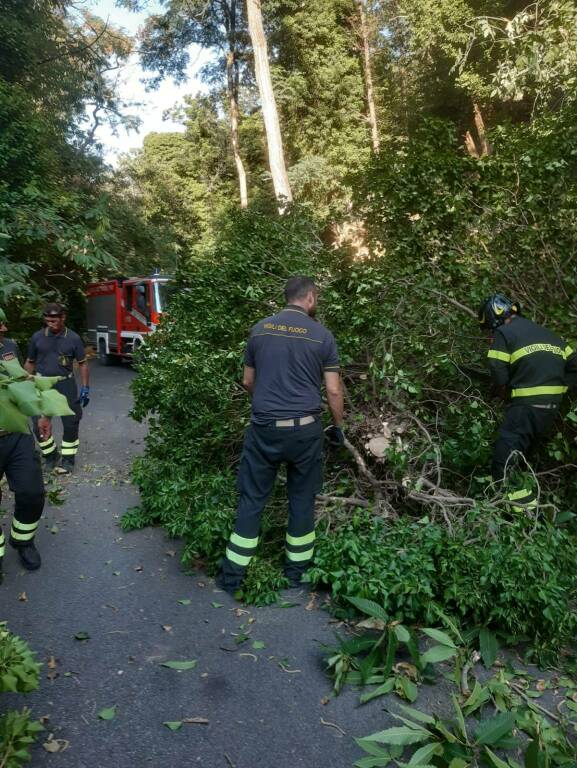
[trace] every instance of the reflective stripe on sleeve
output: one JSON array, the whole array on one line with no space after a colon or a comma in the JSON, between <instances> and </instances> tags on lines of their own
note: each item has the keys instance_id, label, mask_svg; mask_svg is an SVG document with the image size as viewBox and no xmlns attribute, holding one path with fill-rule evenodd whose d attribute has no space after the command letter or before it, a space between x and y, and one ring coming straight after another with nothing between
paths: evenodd
<instances>
[{"instance_id":1,"label":"reflective stripe on sleeve","mask_svg":"<svg viewBox=\"0 0 577 768\"><path fill-rule=\"evenodd\" d=\"M513 398L547 395L558 395L566 393L568 390L568 386L539 386L535 387L526 387L514 389L510 392Z\"/></svg>"},{"instance_id":2,"label":"reflective stripe on sleeve","mask_svg":"<svg viewBox=\"0 0 577 768\"><path fill-rule=\"evenodd\" d=\"M568 344L565 348L564 353L564 358L567 359L571 356L574 352L573 348L569 345Z\"/></svg>"},{"instance_id":3,"label":"reflective stripe on sleeve","mask_svg":"<svg viewBox=\"0 0 577 768\"><path fill-rule=\"evenodd\" d=\"M4 557L5 551L5 539L3 531L0 528L0 558Z\"/></svg>"},{"instance_id":4,"label":"reflective stripe on sleeve","mask_svg":"<svg viewBox=\"0 0 577 768\"><path fill-rule=\"evenodd\" d=\"M509 363L511 360L511 356L509 353L503 352L496 350L489 350L487 357L490 359L494 359L499 360L503 362Z\"/></svg>"}]
</instances>

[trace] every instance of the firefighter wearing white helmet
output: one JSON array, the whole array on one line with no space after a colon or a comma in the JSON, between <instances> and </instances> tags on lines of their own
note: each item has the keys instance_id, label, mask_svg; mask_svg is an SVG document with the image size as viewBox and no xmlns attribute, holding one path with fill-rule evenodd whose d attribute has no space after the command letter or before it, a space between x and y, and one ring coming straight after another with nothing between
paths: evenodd
<instances>
[{"instance_id":1,"label":"firefighter wearing white helmet","mask_svg":"<svg viewBox=\"0 0 577 768\"><path fill-rule=\"evenodd\" d=\"M552 428L563 397L577 375L577 353L558 335L522 316L519 304L500 293L495 293L483 301L479 309L479 321L482 328L488 330L492 337L488 357L488 362L494 383L503 390L507 401L507 409L493 449L492 474L495 481L503 481L507 469L513 469L514 457L520 453L526 456ZM524 508L536 506L535 490L522 488L509 494L509 499Z\"/></svg>"}]
</instances>

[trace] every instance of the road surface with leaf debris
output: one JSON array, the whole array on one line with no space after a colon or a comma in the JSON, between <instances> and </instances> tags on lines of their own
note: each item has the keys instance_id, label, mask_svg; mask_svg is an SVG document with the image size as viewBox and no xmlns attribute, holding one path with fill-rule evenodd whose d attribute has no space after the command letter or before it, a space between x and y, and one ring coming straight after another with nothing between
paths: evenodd
<instances>
[{"instance_id":1,"label":"road surface with leaf debris","mask_svg":"<svg viewBox=\"0 0 577 768\"><path fill-rule=\"evenodd\" d=\"M362 755L352 739L393 724L379 701L360 708L357 694L349 689L335 699L323 668L321 643L332 643L336 626L319 606L323 598L292 592L282 607L246 608L215 588L213 581L200 573L184 573L179 561L180 544L155 528L124 534L118 524L123 512L138 503L138 493L128 480L132 457L142 451L146 429L130 420L132 370L126 366L103 368L92 365L92 398L81 424L81 444L76 475L55 482L62 490L64 506L47 506L37 539L44 566L32 574L21 569L14 551L7 549L4 584L0 588L0 617L32 646L43 664L41 689L25 698L3 696L8 706L27 704L46 728L33 752L32 765L65 768L123 768L200 765L209 768L316 768L349 766Z\"/></svg>"}]
</instances>

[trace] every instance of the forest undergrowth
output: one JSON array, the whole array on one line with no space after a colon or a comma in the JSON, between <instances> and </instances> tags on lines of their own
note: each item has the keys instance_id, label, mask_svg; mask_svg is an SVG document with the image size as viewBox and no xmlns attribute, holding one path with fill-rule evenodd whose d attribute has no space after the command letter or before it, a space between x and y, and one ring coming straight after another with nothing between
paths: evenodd
<instances>
[{"instance_id":1,"label":"forest undergrowth","mask_svg":"<svg viewBox=\"0 0 577 768\"><path fill-rule=\"evenodd\" d=\"M555 431L536 455L524 458L508 479L533 483L540 494L538 510L511 511L488 475L491 446L503 406L471 369L482 370L488 342L478 331L474 313L481 298L495 288L513 294L529 316L552 327L571 343L575 338L575 156L563 152L575 128L569 113L563 123L544 120L495 132L493 156L476 160L459 151L456 134L449 122L430 121L409 144L395 143L358 176L355 216L363 218L368 254L327 245L327 230L297 205L281 216L264 203L227 215L216 244L179 277L181 288L160 328L142 354L134 387L134 418L151 418L146 452L133 467L143 504L124 517L125 529L155 523L185 540L184 560L216 572L234 517L236 468L250 402L240 386L243 346L251 324L281 306L280 292L287 277L296 273L313 274L321 287L320 316L338 339L346 388L346 448L326 452L324 493L317 499L318 535L310 583L330 591L332 611L351 616L349 597L368 598L381 605L391 619L417 624L428 623L438 607L468 626L491 627L513 642L528 641L535 659L545 662L572 653L577 628L574 564L577 553L574 512L577 490L574 460L577 416L575 401L568 398ZM248 602L270 603L284 584L281 567L286 510L282 475L265 517L258 555L251 564L241 597Z\"/></svg>"}]
</instances>

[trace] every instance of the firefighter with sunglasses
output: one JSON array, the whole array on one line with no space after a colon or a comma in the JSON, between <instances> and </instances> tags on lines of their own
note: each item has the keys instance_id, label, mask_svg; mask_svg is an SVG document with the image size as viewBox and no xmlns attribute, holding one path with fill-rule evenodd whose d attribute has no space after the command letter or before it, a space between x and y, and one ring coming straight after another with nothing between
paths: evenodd
<instances>
[{"instance_id":1,"label":"firefighter with sunglasses","mask_svg":"<svg viewBox=\"0 0 577 768\"><path fill-rule=\"evenodd\" d=\"M66 326L66 312L62 305L55 303L48 303L44 309L43 316L45 327L34 334L30 340L25 367L30 373L36 372L44 376L62 376L62 381L55 385L55 389L65 396L74 415L62 417L63 433L61 447L62 463L58 466L60 456L53 436L43 440L35 419L35 433L48 468L67 474L74 470L75 460L79 447L79 426L82 415L82 409L88 405L90 397L89 372L84 346L79 336ZM78 364L81 378L81 388L78 392L73 366L75 360Z\"/></svg>"}]
</instances>

